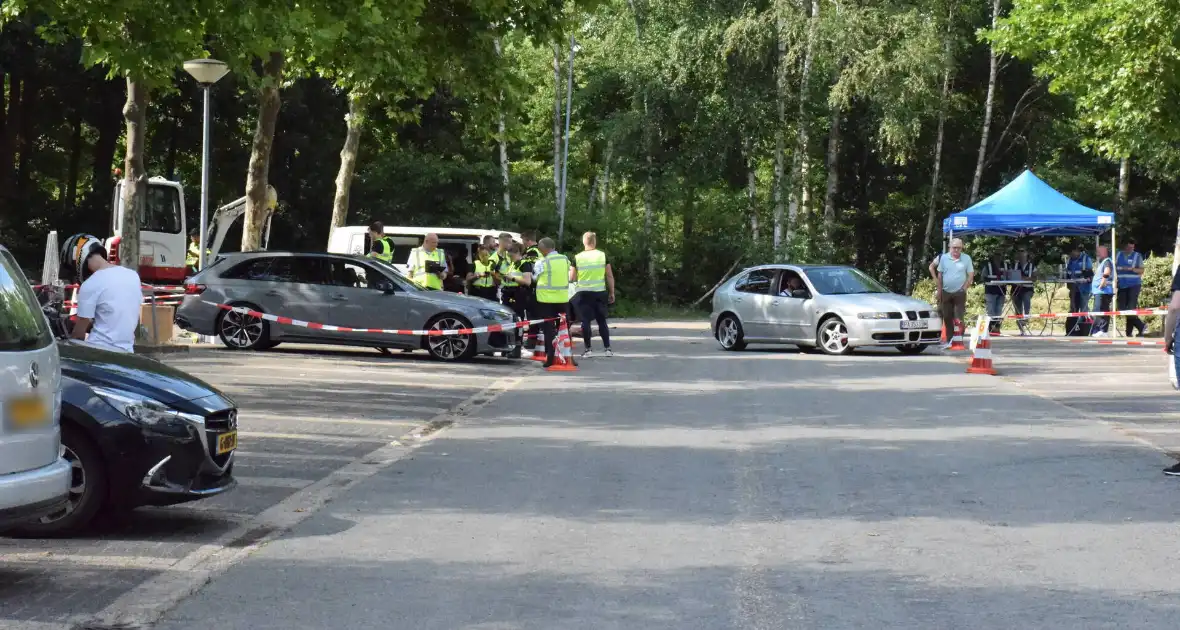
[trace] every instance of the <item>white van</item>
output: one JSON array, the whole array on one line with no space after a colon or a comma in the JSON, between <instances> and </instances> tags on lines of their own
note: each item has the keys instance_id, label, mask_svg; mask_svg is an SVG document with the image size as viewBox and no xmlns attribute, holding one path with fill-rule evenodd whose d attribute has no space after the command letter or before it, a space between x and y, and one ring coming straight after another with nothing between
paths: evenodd
<instances>
[{"instance_id":1,"label":"white van","mask_svg":"<svg viewBox=\"0 0 1180 630\"><path fill-rule=\"evenodd\" d=\"M394 242L393 265L403 274L407 272L407 264L411 250L420 246L426 234L433 233L438 235L440 248L452 257L456 267L455 274L460 277L465 277L467 270L474 259L476 249L485 236L489 235L496 239L504 230L494 230L459 228L404 227L385 226L384 231ZM371 249L367 226L345 226L333 230L329 242L328 253L366 255ZM520 233L508 232L517 243L521 241Z\"/></svg>"},{"instance_id":2,"label":"white van","mask_svg":"<svg viewBox=\"0 0 1180 630\"><path fill-rule=\"evenodd\" d=\"M35 520L66 507L71 481L71 468L60 455L59 415L61 404L61 376L57 344L30 284L6 249L0 245L0 528Z\"/></svg>"}]
</instances>

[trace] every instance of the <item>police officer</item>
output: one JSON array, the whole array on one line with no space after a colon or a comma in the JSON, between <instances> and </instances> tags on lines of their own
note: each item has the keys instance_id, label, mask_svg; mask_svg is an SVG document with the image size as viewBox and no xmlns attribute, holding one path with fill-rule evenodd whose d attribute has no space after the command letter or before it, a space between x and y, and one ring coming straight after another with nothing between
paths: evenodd
<instances>
[{"instance_id":1,"label":"police officer","mask_svg":"<svg viewBox=\"0 0 1180 630\"><path fill-rule=\"evenodd\" d=\"M200 233L198 229L194 228L189 232L190 240L187 250L185 262L189 275L194 275L199 271L200 253ZM212 254L210 249L206 248L206 260L208 261Z\"/></svg>"},{"instance_id":2,"label":"police officer","mask_svg":"<svg viewBox=\"0 0 1180 630\"><path fill-rule=\"evenodd\" d=\"M533 265L522 258L523 246L517 243L512 243L508 249L509 265L507 271L502 275L501 290L504 305L512 309L518 320L526 320L526 310L531 292ZM507 357L511 358L521 358L521 346L519 342L516 347Z\"/></svg>"},{"instance_id":3,"label":"police officer","mask_svg":"<svg viewBox=\"0 0 1180 630\"><path fill-rule=\"evenodd\" d=\"M466 279L469 286L469 294L474 296L496 301L497 293L496 279L495 275L497 266L492 259L486 246L480 245L477 251L477 257L473 264L473 271L469 272Z\"/></svg>"},{"instance_id":4,"label":"police officer","mask_svg":"<svg viewBox=\"0 0 1180 630\"><path fill-rule=\"evenodd\" d=\"M422 246L412 251L408 263L408 273L409 279L424 288L439 290L443 289L443 278L447 276L448 265L445 255L438 247L438 234L430 233L425 236Z\"/></svg>"},{"instance_id":5,"label":"police officer","mask_svg":"<svg viewBox=\"0 0 1180 630\"><path fill-rule=\"evenodd\" d=\"M509 250L514 241L509 233L501 233L498 237L497 247L493 252L490 248L491 253L489 257L492 262L494 276L501 287L500 294L500 302L507 305L506 298L503 293L503 281L510 271L513 260Z\"/></svg>"},{"instance_id":6,"label":"police officer","mask_svg":"<svg viewBox=\"0 0 1180 630\"><path fill-rule=\"evenodd\" d=\"M537 245L536 232L531 230L526 230L521 234L523 245L522 260L530 266L534 265L543 257ZM527 319L536 319L540 316L534 311L535 295L534 297L535 285L534 281L534 287L518 292L518 300L523 299ZM525 349L531 349L535 347L536 341L536 335L531 329L525 340Z\"/></svg>"},{"instance_id":7,"label":"police officer","mask_svg":"<svg viewBox=\"0 0 1180 630\"><path fill-rule=\"evenodd\" d=\"M529 262L534 263L543 257L543 252L539 249L536 237L536 232L530 230L522 233L522 238L525 250L522 257Z\"/></svg>"},{"instance_id":8,"label":"police officer","mask_svg":"<svg viewBox=\"0 0 1180 630\"><path fill-rule=\"evenodd\" d=\"M574 306L582 328L582 335L585 348L582 357L592 357L591 340L591 322L596 323L604 346L606 357L612 357L607 319L607 306L614 302L614 291L615 285L612 270L605 253L597 249L596 233L587 231L583 236L584 250L575 256L574 267L570 273L570 281L576 281L577 292L574 297Z\"/></svg>"},{"instance_id":9,"label":"police officer","mask_svg":"<svg viewBox=\"0 0 1180 630\"><path fill-rule=\"evenodd\" d=\"M555 318L565 313L568 307L569 297L569 277L571 265L567 257L555 251L555 242L546 236L537 244L542 257L533 266L533 277L535 289L535 316L539 318ZM550 367L554 362L555 347L553 342L556 338L556 322L551 320L541 324L546 347L546 359L543 367Z\"/></svg>"},{"instance_id":10,"label":"police officer","mask_svg":"<svg viewBox=\"0 0 1180 630\"><path fill-rule=\"evenodd\" d=\"M382 222L378 221L374 221L368 228L371 242L371 250L368 256L389 264L393 264L393 258L394 246L392 240L385 235Z\"/></svg>"}]
</instances>

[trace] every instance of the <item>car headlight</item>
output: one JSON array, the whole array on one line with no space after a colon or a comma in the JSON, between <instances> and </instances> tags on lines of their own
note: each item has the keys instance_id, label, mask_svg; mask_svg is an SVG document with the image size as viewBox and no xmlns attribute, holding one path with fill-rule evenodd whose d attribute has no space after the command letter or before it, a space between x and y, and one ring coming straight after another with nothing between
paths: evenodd
<instances>
[{"instance_id":1,"label":"car headlight","mask_svg":"<svg viewBox=\"0 0 1180 630\"><path fill-rule=\"evenodd\" d=\"M488 320L499 321L510 321L514 318L511 313L489 309L481 309L479 312L481 316Z\"/></svg>"},{"instance_id":2,"label":"car headlight","mask_svg":"<svg viewBox=\"0 0 1180 630\"><path fill-rule=\"evenodd\" d=\"M890 313L886 312L862 312L864 313L859 313L857 317L860 319L873 320L890 319Z\"/></svg>"},{"instance_id":3,"label":"car headlight","mask_svg":"<svg viewBox=\"0 0 1180 630\"><path fill-rule=\"evenodd\" d=\"M179 421L187 420L204 422L202 417L180 412L154 399L131 392L101 387L92 387L93 392L133 422L145 426L154 427L162 425L175 424Z\"/></svg>"}]
</instances>

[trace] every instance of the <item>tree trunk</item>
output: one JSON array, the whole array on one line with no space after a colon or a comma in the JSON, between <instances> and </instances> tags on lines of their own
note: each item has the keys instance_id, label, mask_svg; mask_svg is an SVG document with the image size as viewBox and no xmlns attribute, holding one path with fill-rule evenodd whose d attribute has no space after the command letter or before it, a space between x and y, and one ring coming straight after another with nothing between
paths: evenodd
<instances>
[{"instance_id":1,"label":"tree trunk","mask_svg":"<svg viewBox=\"0 0 1180 630\"><path fill-rule=\"evenodd\" d=\"M171 110L171 121L165 165L166 176L168 180L175 181L176 163L177 158L180 124L180 108L179 103L175 101Z\"/></svg>"},{"instance_id":2,"label":"tree trunk","mask_svg":"<svg viewBox=\"0 0 1180 630\"><path fill-rule=\"evenodd\" d=\"M37 118L35 114L39 86L31 77L25 79L23 83L20 110L21 110L19 127L20 141L18 163L16 174L17 189L22 195L26 194L32 182L32 160L37 137Z\"/></svg>"},{"instance_id":3,"label":"tree trunk","mask_svg":"<svg viewBox=\"0 0 1180 630\"><path fill-rule=\"evenodd\" d=\"M824 200L823 223L823 235L826 245L832 246L836 217L836 199L838 192L839 182L838 163L840 150L842 114L838 107L832 107L826 162L827 175Z\"/></svg>"},{"instance_id":4,"label":"tree trunk","mask_svg":"<svg viewBox=\"0 0 1180 630\"><path fill-rule=\"evenodd\" d=\"M689 255L689 247L694 229L694 221L695 207L691 192L685 205L682 220L681 251L681 259L679 285L683 287L690 287L694 284L691 277L694 266L698 261L697 257Z\"/></svg>"},{"instance_id":5,"label":"tree trunk","mask_svg":"<svg viewBox=\"0 0 1180 630\"><path fill-rule=\"evenodd\" d=\"M71 122L73 130L69 147L69 156L63 198L63 209L71 212L77 207L77 187L79 176L81 158L83 125L81 108L76 108L73 120Z\"/></svg>"},{"instance_id":6,"label":"tree trunk","mask_svg":"<svg viewBox=\"0 0 1180 630\"><path fill-rule=\"evenodd\" d=\"M798 98L797 133L796 144L792 159L791 190L788 208L786 235L786 245L790 246L797 228L797 221L802 200L806 195L807 183L805 179L807 164L806 156L809 143L809 127L807 113L807 105L814 44L816 36L819 16L819 0L812 0L810 10L807 41L804 54Z\"/></svg>"},{"instance_id":7,"label":"tree trunk","mask_svg":"<svg viewBox=\"0 0 1180 630\"><path fill-rule=\"evenodd\" d=\"M609 196L609 191L611 180L611 165L613 158L614 144L613 139L608 139L606 148L605 163L600 191L600 201L601 213L605 214L608 208Z\"/></svg>"},{"instance_id":8,"label":"tree trunk","mask_svg":"<svg viewBox=\"0 0 1180 630\"><path fill-rule=\"evenodd\" d=\"M645 180L643 197L644 209L644 254L646 258L650 298L653 303L658 301L657 273L654 252L653 234L654 214L653 196L654 184L653 134L648 89L645 84L642 93L642 103L644 119L643 141L645 156ZM636 41L641 47L643 40L643 22L636 0L628 0L633 12L636 30Z\"/></svg>"},{"instance_id":9,"label":"tree trunk","mask_svg":"<svg viewBox=\"0 0 1180 630\"><path fill-rule=\"evenodd\" d=\"M743 143L743 152L745 157L747 178L746 185L747 211L749 216L751 232L751 242L757 245L760 239L760 229L756 196L757 192L757 183L756 164L753 152L753 141L747 137Z\"/></svg>"},{"instance_id":10,"label":"tree trunk","mask_svg":"<svg viewBox=\"0 0 1180 630\"><path fill-rule=\"evenodd\" d=\"M353 181L361 136L366 122L365 117L367 102L367 95L359 89L355 88L349 93L349 111L346 117L346 138L340 153L340 164L335 182L336 187L332 210L329 240L332 231L346 225L349 207L351 185Z\"/></svg>"},{"instance_id":11,"label":"tree trunk","mask_svg":"<svg viewBox=\"0 0 1180 630\"><path fill-rule=\"evenodd\" d=\"M555 207L560 209L561 201L561 185L562 147L561 143L562 131L562 78L560 52L559 46L554 42L553 47L554 55L553 59L554 81L555 90L554 95L553 138L553 153L555 196Z\"/></svg>"},{"instance_id":12,"label":"tree trunk","mask_svg":"<svg viewBox=\"0 0 1180 630\"><path fill-rule=\"evenodd\" d=\"M983 173L993 114L995 92L997 81L999 57L993 46L989 46L989 80L979 150L968 205L972 206L978 201L982 175ZM1000 0L993 0L991 27L995 29L1000 9Z\"/></svg>"},{"instance_id":13,"label":"tree trunk","mask_svg":"<svg viewBox=\"0 0 1180 630\"><path fill-rule=\"evenodd\" d=\"M1131 169L1131 162L1129 157L1124 157L1120 163L1120 172L1118 190L1118 211L1125 212L1129 200L1129 196Z\"/></svg>"},{"instance_id":14,"label":"tree trunk","mask_svg":"<svg viewBox=\"0 0 1180 630\"><path fill-rule=\"evenodd\" d=\"M19 76L9 75L7 110L6 120L2 135L0 135L0 191L7 191L15 180L14 168L15 164L18 129L21 125L20 117L21 113L20 108L22 84Z\"/></svg>"},{"instance_id":15,"label":"tree trunk","mask_svg":"<svg viewBox=\"0 0 1180 630\"><path fill-rule=\"evenodd\" d=\"M782 244L783 234L783 220L785 208L783 195L785 166L786 101L788 97L787 38L785 17L779 15L777 19L777 32L778 62L776 82L776 93L777 127L775 131L774 165L773 176L773 230L772 243L777 260L777 251Z\"/></svg>"},{"instance_id":16,"label":"tree trunk","mask_svg":"<svg viewBox=\"0 0 1180 630\"><path fill-rule=\"evenodd\" d=\"M499 95L498 138L499 153L504 206L503 210L505 219L509 216L511 199L510 190L510 168L506 130L506 123L504 111L504 95L502 90ZM502 57L502 46L500 37L495 37L494 46L497 57Z\"/></svg>"},{"instance_id":17,"label":"tree trunk","mask_svg":"<svg viewBox=\"0 0 1180 630\"><path fill-rule=\"evenodd\" d=\"M930 252L930 242L933 232L936 215L936 204L941 173L941 165L945 133L945 125L950 92L951 70L950 50L951 45L949 16L948 19L948 31L944 46L944 74L940 102L939 116L938 120L931 187L927 203L927 218L921 251L920 260L925 260Z\"/></svg>"},{"instance_id":18,"label":"tree trunk","mask_svg":"<svg viewBox=\"0 0 1180 630\"><path fill-rule=\"evenodd\" d=\"M124 166L123 211L120 232L119 258L122 266L138 271L140 260L139 218L147 197L147 175L144 163L148 95L146 87L129 75L126 80L127 90L126 102L123 110L126 129L125 135L126 143Z\"/></svg>"},{"instance_id":19,"label":"tree trunk","mask_svg":"<svg viewBox=\"0 0 1180 630\"><path fill-rule=\"evenodd\" d=\"M258 93L258 117L254 134L246 184L246 208L241 246L241 251L255 251L261 248L261 242L266 223L271 211L268 201L268 177L276 124L281 105L279 90L285 61L283 52L270 52L263 66L263 84Z\"/></svg>"}]
</instances>

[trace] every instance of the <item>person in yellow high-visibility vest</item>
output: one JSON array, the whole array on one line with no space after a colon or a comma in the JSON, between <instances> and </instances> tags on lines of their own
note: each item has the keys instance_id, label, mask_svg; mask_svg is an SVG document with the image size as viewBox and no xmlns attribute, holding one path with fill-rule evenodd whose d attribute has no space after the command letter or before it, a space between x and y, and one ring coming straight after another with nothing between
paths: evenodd
<instances>
[{"instance_id":1,"label":"person in yellow high-visibility vest","mask_svg":"<svg viewBox=\"0 0 1180 630\"><path fill-rule=\"evenodd\" d=\"M609 357L614 356L611 347L607 318L608 304L613 304L615 300L615 284L612 270L605 253L597 249L597 241L595 232L586 232L583 236L584 251L577 254L569 274L570 280L576 282L576 291L574 299L574 307L581 324L583 340L585 347L582 357L592 357L591 341L592 337L591 322L596 323L605 349L605 355Z\"/></svg>"},{"instance_id":2,"label":"person in yellow high-visibility vest","mask_svg":"<svg viewBox=\"0 0 1180 630\"><path fill-rule=\"evenodd\" d=\"M425 236L422 246L412 251L408 263L408 278L423 288L441 290L443 286L443 279L446 275L448 268L447 260L442 250L438 248L438 234L430 233Z\"/></svg>"},{"instance_id":3,"label":"person in yellow high-visibility vest","mask_svg":"<svg viewBox=\"0 0 1180 630\"><path fill-rule=\"evenodd\" d=\"M368 257L382 261L388 264L393 264L394 245L392 239L385 235L383 223L379 221L375 221L370 224L368 230L371 244Z\"/></svg>"},{"instance_id":4,"label":"person in yellow high-visibility vest","mask_svg":"<svg viewBox=\"0 0 1180 630\"><path fill-rule=\"evenodd\" d=\"M555 251L555 242L547 237L541 239L537 245L541 256L533 265L533 279L535 287L535 316L541 318L555 318L565 313L568 306L569 296L569 276L571 265L567 257ZM545 367L551 366L554 361L554 343L557 329L555 321L546 321L542 326L546 351Z\"/></svg>"},{"instance_id":5,"label":"person in yellow high-visibility vest","mask_svg":"<svg viewBox=\"0 0 1180 630\"><path fill-rule=\"evenodd\" d=\"M470 295L496 301L497 295L496 262L492 259L487 246L479 245L476 258L473 262L473 270L467 274L466 279Z\"/></svg>"},{"instance_id":6,"label":"person in yellow high-visibility vest","mask_svg":"<svg viewBox=\"0 0 1180 630\"><path fill-rule=\"evenodd\" d=\"M189 232L190 240L186 253L186 257L185 264L188 270L188 275L194 275L199 271L200 247L200 234L198 229L194 229ZM206 264L211 264L212 251L206 247Z\"/></svg>"}]
</instances>

